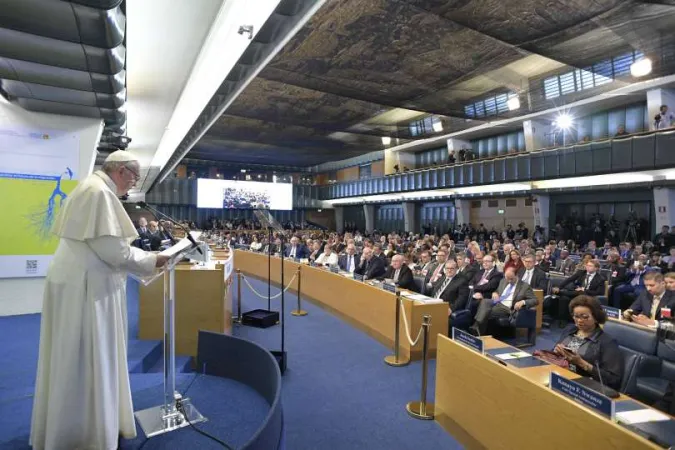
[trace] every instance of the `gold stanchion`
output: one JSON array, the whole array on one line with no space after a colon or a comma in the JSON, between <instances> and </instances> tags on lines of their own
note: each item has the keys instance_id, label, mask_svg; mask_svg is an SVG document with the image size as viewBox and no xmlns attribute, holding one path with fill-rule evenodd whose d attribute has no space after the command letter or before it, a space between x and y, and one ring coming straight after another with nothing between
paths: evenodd
<instances>
[{"instance_id":1,"label":"gold stanchion","mask_svg":"<svg viewBox=\"0 0 675 450\"><path fill-rule=\"evenodd\" d=\"M242 320L241 298L242 280L242 274L240 269L237 269L237 281L238 279L237 288L237 317L233 319L233 323L241 324Z\"/></svg>"},{"instance_id":2,"label":"gold stanchion","mask_svg":"<svg viewBox=\"0 0 675 450\"><path fill-rule=\"evenodd\" d=\"M410 363L410 359L402 359L400 356L400 320L401 310L400 291L396 291L395 299L396 303L395 308L395 323L394 346L394 355L389 355L384 358L385 363L391 366L395 367L399 367L407 365Z\"/></svg>"},{"instance_id":3,"label":"gold stanchion","mask_svg":"<svg viewBox=\"0 0 675 450\"><path fill-rule=\"evenodd\" d=\"M423 318L423 350L422 373L422 377L421 398L419 402L415 401L409 402L406 406L407 411L412 417L423 420L433 420L434 416L434 403L426 403L427 387L427 380L428 358L427 354L428 350L428 342L431 319L431 315L425 315Z\"/></svg>"},{"instance_id":4,"label":"gold stanchion","mask_svg":"<svg viewBox=\"0 0 675 450\"><path fill-rule=\"evenodd\" d=\"M305 316L309 313L301 308L301 266L298 266L296 275L297 277L297 307L295 310L291 311L291 315L296 316Z\"/></svg>"}]
</instances>

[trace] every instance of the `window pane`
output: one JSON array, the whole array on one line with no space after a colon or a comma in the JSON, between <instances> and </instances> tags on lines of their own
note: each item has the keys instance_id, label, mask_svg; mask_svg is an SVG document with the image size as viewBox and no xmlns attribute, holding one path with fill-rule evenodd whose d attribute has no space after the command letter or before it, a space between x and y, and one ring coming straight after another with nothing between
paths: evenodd
<instances>
[{"instance_id":1,"label":"window pane","mask_svg":"<svg viewBox=\"0 0 675 450\"><path fill-rule=\"evenodd\" d=\"M509 111L508 110L508 102L507 104L508 99L507 94L501 94L496 96L496 100L497 110L500 113Z\"/></svg>"},{"instance_id":2,"label":"window pane","mask_svg":"<svg viewBox=\"0 0 675 450\"><path fill-rule=\"evenodd\" d=\"M575 86L574 73L570 72L565 74L560 75L560 84L561 92L563 95L575 92L576 90Z\"/></svg>"},{"instance_id":3,"label":"window pane","mask_svg":"<svg viewBox=\"0 0 675 450\"><path fill-rule=\"evenodd\" d=\"M544 80L544 88L545 98L548 99L555 98L560 96L560 91L558 81L558 77L552 77Z\"/></svg>"},{"instance_id":4,"label":"window pane","mask_svg":"<svg viewBox=\"0 0 675 450\"><path fill-rule=\"evenodd\" d=\"M590 68L585 69L581 70L581 88L583 89L587 89L591 88L595 86L594 81L594 75Z\"/></svg>"},{"instance_id":5,"label":"window pane","mask_svg":"<svg viewBox=\"0 0 675 450\"><path fill-rule=\"evenodd\" d=\"M633 54L631 53L629 54L623 55L613 58L614 77L624 76L630 73L630 67L633 62Z\"/></svg>"},{"instance_id":6,"label":"window pane","mask_svg":"<svg viewBox=\"0 0 675 450\"><path fill-rule=\"evenodd\" d=\"M496 115L497 111L495 97L491 97L486 99L485 98L484 104L485 102L485 108L486 114L487 116L491 116Z\"/></svg>"},{"instance_id":7,"label":"window pane","mask_svg":"<svg viewBox=\"0 0 675 450\"><path fill-rule=\"evenodd\" d=\"M593 66L595 75L594 78L596 87L605 84L606 84L612 81L612 66L610 59L602 62L598 63Z\"/></svg>"},{"instance_id":8,"label":"window pane","mask_svg":"<svg viewBox=\"0 0 675 450\"><path fill-rule=\"evenodd\" d=\"M467 117L475 117L474 105L472 104L470 105L466 105L465 108L465 113Z\"/></svg>"},{"instance_id":9,"label":"window pane","mask_svg":"<svg viewBox=\"0 0 675 450\"><path fill-rule=\"evenodd\" d=\"M479 117L484 117L485 115L485 109L484 104L482 101L478 101L480 102L475 103L476 112L476 116Z\"/></svg>"}]
</instances>

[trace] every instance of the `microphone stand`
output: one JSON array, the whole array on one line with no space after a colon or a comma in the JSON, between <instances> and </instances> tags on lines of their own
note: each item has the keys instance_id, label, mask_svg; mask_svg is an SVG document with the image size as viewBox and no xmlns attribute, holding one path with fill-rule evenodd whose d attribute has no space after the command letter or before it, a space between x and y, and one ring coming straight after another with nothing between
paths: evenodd
<instances>
[{"instance_id":1,"label":"microphone stand","mask_svg":"<svg viewBox=\"0 0 675 450\"><path fill-rule=\"evenodd\" d=\"M192 246L199 252L197 253L203 254L203 252L196 241L191 235L189 229L188 229L171 217L154 208L150 207L146 202L138 202L137 204L142 208L150 212L156 218L160 216L172 223L184 231L187 239L191 242Z\"/></svg>"}]
</instances>

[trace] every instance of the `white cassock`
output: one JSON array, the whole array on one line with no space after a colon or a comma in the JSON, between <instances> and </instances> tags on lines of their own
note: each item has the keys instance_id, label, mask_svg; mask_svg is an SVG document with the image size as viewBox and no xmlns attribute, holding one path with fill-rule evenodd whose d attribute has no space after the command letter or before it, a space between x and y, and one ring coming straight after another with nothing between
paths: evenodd
<instances>
[{"instance_id":1,"label":"white cassock","mask_svg":"<svg viewBox=\"0 0 675 450\"><path fill-rule=\"evenodd\" d=\"M133 438L136 434L127 363L127 326L126 291L127 271L145 276L153 273L156 262L155 255L130 246L130 242L137 237L137 232L117 196L114 183L104 172L97 171L79 184L67 199L53 230L61 239L48 271L45 286L41 324L39 356L30 440L33 448L49 450L117 449L118 437Z\"/></svg>"}]
</instances>

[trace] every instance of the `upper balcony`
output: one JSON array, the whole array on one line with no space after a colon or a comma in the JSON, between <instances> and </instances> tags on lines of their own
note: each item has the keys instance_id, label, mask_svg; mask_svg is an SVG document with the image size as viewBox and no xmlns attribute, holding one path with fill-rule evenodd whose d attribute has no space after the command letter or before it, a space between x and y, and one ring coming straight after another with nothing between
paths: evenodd
<instances>
[{"instance_id":1,"label":"upper balcony","mask_svg":"<svg viewBox=\"0 0 675 450\"><path fill-rule=\"evenodd\" d=\"M321 201L361 196L446 188L463 187L503 183L535 181L596 175L675 168L675 129L665 131L640 133L624 137L578 144L551 149L522 153L409 171L375 178L338 183L319 187L319 194Z\"/></svg>"}]
</instances>

